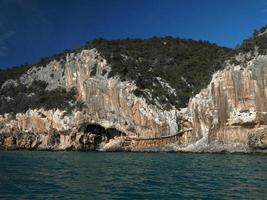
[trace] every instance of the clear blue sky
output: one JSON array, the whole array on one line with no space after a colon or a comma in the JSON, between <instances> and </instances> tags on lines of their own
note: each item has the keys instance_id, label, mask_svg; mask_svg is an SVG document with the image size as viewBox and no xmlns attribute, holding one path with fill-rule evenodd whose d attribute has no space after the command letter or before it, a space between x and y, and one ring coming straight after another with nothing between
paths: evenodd
<instances>
[{"instance_id":1,"label":"clear blue sky","mask_svg":"<svg viewBox=\"0 0 267 200\"><path fill-rule=\"evenodd\" d=\"M0 67L4 67L33 62L44 56L48 56L66 49L78 47L87 41L97 37L101 37L110 39L132 37L140 37L145 38L157 35L160 36L171 35L171 36L206 40L223 46L232 47L241 42L245 38L251 35L254 29L257 29L267 24L267 0L0 0Z\"/></svg>"}]
</instances>

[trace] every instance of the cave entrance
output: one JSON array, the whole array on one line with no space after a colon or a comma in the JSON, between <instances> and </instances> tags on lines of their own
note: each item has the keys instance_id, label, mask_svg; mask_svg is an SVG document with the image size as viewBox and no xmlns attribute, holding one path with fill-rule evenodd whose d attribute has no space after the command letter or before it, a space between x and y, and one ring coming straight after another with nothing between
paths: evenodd
<instances>
[{"instance_id":1,"label":"cave entrance","mask_svg":"<svg viewBox=\"0 0 267 200\"><path fill-rule=\"evenodd\" d=\"M107 128L106 131L107 131L107 135L108 139L111 139L115 137L116 136L125 136L127 135L123 132L122 132L119 130L115 128Z\"/></svg>"},{"instance_id":2,"label":"cave entrance","mask_svg":"<svg viewBox=\"0 0 267 200\"><path fill-rule=\"evenodd\" d=\"M117 136L125 136L127 135L123 132L115 128L107 128L107 129L99 124L95 123L84 123L80 125L79 131L82 132L87 133L91 133L96 135L107 136L107 140L112 139Z\"/></svg>"},{"instance_id":3,"label":"cave entrance","mask_svg":"<svg viewBox=\"0 0 267 200\"><path fill-rule=\"evenodd\" d=\"M94 124L88 123L84 123L82 124L81 125L79 131L86 133L90 133L98 135L106 135L106 129L102 126L98 124L92 123Z\"/></svg>"}]
</instances>

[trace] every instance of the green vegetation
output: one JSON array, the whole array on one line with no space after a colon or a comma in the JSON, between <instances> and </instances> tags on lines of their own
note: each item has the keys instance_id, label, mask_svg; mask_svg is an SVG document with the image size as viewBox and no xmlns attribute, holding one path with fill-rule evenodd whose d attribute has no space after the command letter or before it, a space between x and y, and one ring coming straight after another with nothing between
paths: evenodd
<instances>
[{"instance_id":1,"label":"green vegetation","mask_svg":"<svg viewBox=\"0 0 267 200\"><path fill-rule=\"evenodd\" d=\"M196 41L188 39L184 39L169 37L154 37L150 39L137 39L111 40L97 39L85 45L84 48L97 48L100 52L111 65L112 69L109 76L119 75L122 80L134 80L138 86L138 90L134 94L145 97L149 100L145 92L146 89L152 92L152 98L149 103L155 103L155 98L168 109L172 105L178 108L185 107L190 97L197 93L208 84L213 73L222 67L222 63L230 49L220 47L214 44L211 44L206 41ZM164 79L170 86L176 90L177 97L161 84L157 77Z\"/></svg>"},{"instance_id":2,"label":"green vegetation","mask_svg":"<svg viewBox=\"0 0 267 200\"><path fill-rule=\"evenodd\" d=\"M21 65L16 67L5 69L1 69L0 67L0 87L6 80L11 79L18 79L23 73L27 72L27 70L32 66L26 65Z\"/></svg>"},{"instance_id":3,"label":"green vegetation","mask_svg":"<svg viewBox=\"0 0 267 200\"><path fill-rule=\"evenodd\" d=\"M136 95L145 97L150 103L154 104L156 99L167 109L174 105L176 108L185 107L190 97L197 93L208 84L213 73L222 67L222 63L230 49L217 46L206 41L196 41L189 39L184 39L169 37L155 37L148 39L136 39L112 40L96 39L87 43L83 46L77 49L71 51L67 50L61 53L48 57L42 59L38 62L33 64L0 71L0 84L9 79L16 79L22 74L26 72L31 66L44 66L53 60L64 60L67 53L73 52L77 53L84 49L96 48L110 64L112 69L108 77L119 76L122 81L127 80L134 80L139 88L134 92ZM26 106L25 108L21 108L18 110L25 110L28 105L33 108L37 102L42 103L42 98L35 100L30 100L34 103L30 105L20 102L13 101L14 105L20 103L22 107ZM161 82L162 79L175 89L177 96L173 93L165 86ZM44 95L51 95L56 97L57 93L51 94L38 94L36 90L34 93L44 97L48 101L49 97ZM150 91L153 97L149 97L146 91ZM60 95L58 102L65 99ZM56 106L50 100L50 107ZM95 74L97 70L93 70L91 75ZM2 107L6 101L1 100ZM59 94L65 95L62 90ZM18 95L23 95L18 92ZM13 109L11 105L10 109Z\"/></svg>"},{"instance_id":4,"label":"green vegetation","mask_svg":"<svg viewBox=\"0 0 267 200\"><path fill-rule=\"evenodd\" d=\"M26 89L26 86L22 84L14 85L15 84L10 84L0 89L0 114L9 113L14 112L12 113L24 112L31 108L31 109L40 108L50 109L57 108L71 112L72 109L77 108L79 109L84 105L76 100L76 91L74 88L67 92L64 88L58 88L54 90L49 91L45 90L47 83L40 81L34 81L30 87Z\"/></svg>"},{"instance_id":5,"label":"green vegetation","mask_svg":"<svg viewBox=\"0 0 267 200\"><path fill-rule=\"evenodd\" d=\"M71 52L71 51L67 49L62 52L48 57L41 58L39 61L32 64L26 64L12 67L5 69L1 69L0 67L0 87L6 80L11 79L18 79L21 75L25 73L31 68L34 66L44 66L50 63L51 61L56 60L65 60L66 55ZM76 52L77 52L77 50L73 50Z\"/></svg>"},{"instance_id":6,"label":"green vegetation","mask_svg":"<svg viewBox=\"0 0 267 200\"><path fill-rule=\"evenodd\" d=\"M232 52L241 51L244 53L248 53L246 52L253 51L255 48L256 45L258 48L258 52L261 54L266 54L267 46L267 35L265 32L267 27L265 26L258 30L255 30L252 37L249 38L243 41L242 45L234 51Z\"/></svg>"},{"instance_id":7,"label":"green vegetation","mask_svg":"<svg viewBox=\"0 0 267 200\"><path fill-rule=\"evenodd\" d=\"M266 55L267 45L267 32L265 32L267 28L267 26L265 26L258 30L255 30L252 37L250 37L247 39L245 39L241 45L239 45L229 53L228 57L232 63L236 64L240 64L240 62L235 59L235 56L239 54L240 53L245 54L249 52L253 54L255 51L256 46L259 54ZM244 61L246 61L245 59Z\"/></svg>"},{"instance_id":8,"label":"green vegetation","mask_svg":"<svg viewBox=\"0 0 267 200\"><path fill-rule=\"evenodd\" d=\"M96 48L111 66L112 69L108 77L119 76L122 81L129 80L134 80L138 87L134 92L137 96L141 96L147 98L148 102L154 104L157 100L167 109L174 105L177 108L185 107L188 102L189 98L196 94L209 83L213 73L218 70L224 67L223 63L226 58L237 64L241 62L234 57L240 53L244 54L249 52L253 55L256 46L259 54L266 54L267 46L267 26L253 32L253 36L249 38L232 50L228 48L220 47L215 44L211 44L206 41L196 41L189 39L185 39L170 37L155 37L148 39L105 40L101 38L88 42L79 48L72 50L67 50L49 57L43 58L39 61L30 65L23 65L9 69L0 70L0 86L8 79L17 79L30 68L33 66L44 66L54 60L61 60L64 62L67 53L78 53L82 50ZM41 107L50 108L60 108L64 109L74 107L69 104L69 101L75 102L75 91L66 92L63 88L52 91L45 91L46 84L41 82L35 82L29 89L22 85L6 87L0 90L0 114L9 111L24 111L28 108L37 108ZM171 92L166 83L175 89L175 93ZM96 68L93 69L91 75L96 75ZM81 105L77 101L74 106ZM151 97L147 91L152 95Z\"/></svg>"}]
</instances>

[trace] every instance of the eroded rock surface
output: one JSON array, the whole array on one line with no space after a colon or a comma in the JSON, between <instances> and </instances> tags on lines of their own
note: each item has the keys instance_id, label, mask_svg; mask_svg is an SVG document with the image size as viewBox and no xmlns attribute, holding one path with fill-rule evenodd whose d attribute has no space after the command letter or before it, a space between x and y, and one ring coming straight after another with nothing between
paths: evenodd
<instances>
[{"instance_id":1,"label":"eroded rock surface","mask_svg":"<svg viewBox=\"0 0 267 200\"><path fill-rule=\"evenodd\" d=\"M65 87L67 91L76 88L77 92L77 99L85 104L79 109L75 109L70 112L64 110L54 109L49 110L41 109L30 109L25 113L5 114L0 117L0 131L2 148L35 149L93 149L93 150L102 148L106 150L115 148L110 143L107 148L103 144L115 139L109 135L112 134L125 133L117 137L137 137L151 138L170 135L178 133L178 111L174 108L168 111L163 110L154 105L149 105L145 99L137 97L132 93L136 86L134 82L126 81L121 81L119 77L111 78L107 78L110 68L105 59L94 49L90 50L84 50L78 54L68 54L65 61L54 61L43 67L36 68L32 68L17 81L9 81L11 84L19 82L29 87L34 80L47 82L46 90L52 90L59 87ZM83 123L97 124L108 131L103 134L97 135L85 133L80 133L78 130ZM8 83L4 83L2 87L6 87Z\"/></svg>"},{"instance_id":2,"label":"eroded rock surface","mask_svg":"<svg viewBox=\"0 0 267 200\"><path fill-rule=\"evenodd\" d=\"M202 90L200 94L196 95L189 103L189 112L190 114L194 132L201 138L206 136L208 143L216 143L219 145L236 145L238 144L247 146L251 149L262 149L266 147L267 127L267 101L266 97L267 93L267 56L259 55L247 62L240 65L228 65L227 68L214 74L212 80L207 89Z\"/></svg>"},{"instance_id":3,"label":"eroded rock surface","mask_svg":"<svg viewBox=\"0 0 267 200\"><path fill-rule=\"evenodd\" d=\"M133 92L136 88L135 82L127 80L122 81L119 77L109 77L108 75L111 69L107 62L96 50L84 50L76 54L68 54L65 60L54 61L45 66L31 69L18 80L9 80L2 85L2 87L16 86L22 84L29 88L35 81L45 81L47 85L45 90L52 91L57 88L62 87L69 91L74 88L77 90L76 99L84 104L80 107L74 107L69 111L62 109L29 109L25 112L19 113L7 113L0 116L0 149L57 150L88 150L111 151L148 151L152 150L175 151L223 151L227 150L248 152L253 151L265 151L267 147L267 56L261 55L256 55L247 62L237 65L227 64L226 68L214 74L209 86L191 99L187 108L178 110L173 107L168 111L159 106L147 103L146 99L135 96ZM173 90L169 85L163 84L169 91Z\"/></svg>"}]
</instances>

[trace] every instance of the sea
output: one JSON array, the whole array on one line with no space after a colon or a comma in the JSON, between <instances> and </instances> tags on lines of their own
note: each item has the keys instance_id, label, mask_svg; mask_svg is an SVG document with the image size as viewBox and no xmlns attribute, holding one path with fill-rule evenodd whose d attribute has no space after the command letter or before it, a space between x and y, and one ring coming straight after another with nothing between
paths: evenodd
<instances>
[{"instance_id":1,"label":"sea","mask_svg":"<svg viewBox=\"0 0 267 200\"><path fill-rule=\"evenodd\" d=\"M259 153L250 154L224 153L220 154L202 153L142 153L120 152L72 152L32 151L0 151L0 199L79 199L190 199L209 199L213 200L220 199L267 199L267 154Z\"/></svg>"}]
</instances>

